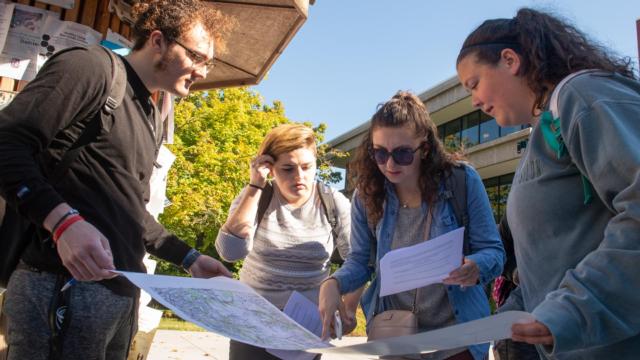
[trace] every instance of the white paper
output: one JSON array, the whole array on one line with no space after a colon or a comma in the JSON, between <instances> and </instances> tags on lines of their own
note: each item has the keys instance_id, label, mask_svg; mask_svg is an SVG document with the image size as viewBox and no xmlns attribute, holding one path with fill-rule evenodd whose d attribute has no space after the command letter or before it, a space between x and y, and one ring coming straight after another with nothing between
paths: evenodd
<instances>
[{"instance_id":1,"label":"white paper","mask_svg":"<svg viewBox=\"0 0 640 360\"><path fill-rule=\"evenodd\" d=\"M39 2L46 3L61 7L67 9L73 9L75 5L75 0L38 0Z\"/></svg>"},{"instance_id":2,"label":"white paper","mask_svg":"<svg viewBox=\"0 0 640 360\"><path fill-rule=\"evenodd\" d=\"M527 323L536 320L530 313L518 311L508 311L496 315L440 329L407 336L396 337L349 346L320 349L310 349L309 352L318 353L351 354L361 354L382 356L387 355L399 355L423 353L469 346L507 338L511 338L511 326L516 323Z\"/></svg>"},{"instance_id":3,"label":"white paper","mask_svg":"<svg viewBox=\"0 0 640 360\"><path fill-rule=\"evenodd\" d=\"M380 260L381 285L380 296L385 296L426 286L435 283L439 283L448 276L450 272L462 265L463 249L464 226L450 232L429 240L412 246L400 248L389 252Z\"/></svg>"},{"instance_id":4,"label":"white paper","mask_svg":"<svg viewBox=\"0 0 640 360\"><path fill-rule=\"evenodd\" d=\"M167 202L166 191L168 173L176 157L168 148L162 145L159 152L156 162L160 165L160 168L154 167L150 180L150 197L146 207L147 211L157 220L158 216L162 213Z\"/></svg>"},{"instance_id":5,"label":"white paper","mask_svg":"<svg viewBox=\"0 0 640 360\"><path fill-rule=\"evenodd\" d=\"M88 46L98 44L102 37L102 34L88 26L70 21L62 21L50 15L45 22L45 26L43 32L43 36L48 36L49 40L46 41L54 48L47 49L42 45L39 52L43 53L51 52L53 53L69 47L77 46L88 47Z\"/></svg>"},{"instance_id":6,"label":"white paper","mask_svg":"<svg viewBox=\"0 0 640 360\"><path fill-rule=\"evenodd\" d=\"M120 34L114 32L109 28L108 27L107 34L105 40L106 40L110 42L121 46L125 48L132 48L133 46L133 42L129 40Z\"/></svg>"},{"instance_id":7,"label":"white paper","mask_svg":"<svg viewBox=\"0 0 640 360\"><path fill-rule=\"evenodd\" d=\"M156 300L173 311L183 319L194 323L208 330L232 339L259 347L292 350L301 350L311 348L319 348L331 346L289 318L277 308L247 285L235 280L223 277L203 279L143 274L144 273L116 272L126 277L134 284L147 292Z\"/></svg>"},{"instance_id":8,"label":"white paper","mask_svg":"<svg viewBox=\"0 0 640 360\"><path fill-rule=\"evenodd\" d=\"M8 32L10 27L12 17L15 4L11 3L4 3L0 2L0 52L3 50Z\"/></svg>"},{"instance_id":9,"label":"white paper","mask_svg":"<svg viewBox=\"0 0 640 360\"><path fill-rule=\"evenodd\" d=\"M36 62L41 42L41 36L44 29L45 22L48 17L57 17L59 14L20 4L15 4L9 30L6 38L5 45L0 56L0 76L8 77L20 80L34 80L37 71Z\"/></svg>"},{"instance_id":10,"label":"white paper","mask_svg":"<svg viewBox=\"0 0 640 360\"><path fill-rule=\"evenodd\" d=\"M316 304L297 291L293 291L288 301L283 310L284 313L299 324L319 337L322 335L322 322L320 314ZM267 349L268 352L284 360L310 360L314 358L315 354L308 353L303 351L287 350Z\"/></svg>"},{"instance_id":11,"label":"white paper","mask_svg":"<svg viewBox=\"0 0 640 360\"><path fill-rule=\"evenodd\" d=\"M52 16L48 16L46 20L42 33L40 45L38 49L38 58L37 69L38 71L47 59L55 53L67 48L76 46L85 47L92 45L98 44L103 35L87 26L75 22L67 21L62 21Z\"/></svg>"}]
</instances>

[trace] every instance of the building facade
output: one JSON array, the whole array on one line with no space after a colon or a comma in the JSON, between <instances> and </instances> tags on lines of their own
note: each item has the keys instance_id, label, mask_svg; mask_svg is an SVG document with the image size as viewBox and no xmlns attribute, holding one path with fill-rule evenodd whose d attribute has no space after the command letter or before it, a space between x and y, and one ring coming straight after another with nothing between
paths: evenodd
<instances>
[{"instance_id":1,"label":"building facade","mask_svg":"<svg viewBox=\"0 0 640 360\"><path fill-rule=\"evenodd\" d=\"M425 104L432 119L438 128L438 135L448 149L464 149L467 158L479 173L482 178L490 200L496 223L505 212L506 201L516 167L523 151L526 146L531 129L523 126L500 128L495 120L472 106L470 96L460 83L457 77L453 77L418 95ZM348 164L354 151L361 142L369 126L368 121L328 142L329 146L350 153L349 157L334 161L334 166L347 170L346 177L349 180ZM350 192L348 180L345 191Z\"/></svg>"}]
</instances>

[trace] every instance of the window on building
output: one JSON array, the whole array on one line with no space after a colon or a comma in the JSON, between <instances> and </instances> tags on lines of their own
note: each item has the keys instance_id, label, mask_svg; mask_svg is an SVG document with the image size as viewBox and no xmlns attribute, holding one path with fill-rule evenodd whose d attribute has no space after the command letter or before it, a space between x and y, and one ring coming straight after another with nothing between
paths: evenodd
<instances>
[{"instance_id":1,"label":"window on building","mask_svg":"<svg viewBox=\"0 0 640 360\"><path fill-rule=\"evenodd\" d=\"M462 122L460 118L459 118L445 124L444 129L444 141L445 147L450 148L459 148L461 143L461 139L460 139L462 128Z\"/></svg>"},{"instance_id":2,"label":"window on building","mask_svg":"<svg viewBox=\"0 0 640 360\"><path fill-rule=\"evenodd\" d=\"M500 129L495 119L491 118L487 119L480 123L480 143L485 143L497 139L500 135Z\"/></svg>"},{"instance_id":3,"label":"window on building","mask_svg":"<svg viewBox=\"0 0 640 360\"><path fill-rule=\"evenodd\" d=\"M465 148L468 148L479 144L479 131L480 113L476 111L463 117L462 120L462 125L461 142Z\"/></svg>"},{"instance_id":4,"label":"window on building","mask_svg":"<svg viewBox=\"0 0 640 360\"><path fill-rule=\"evenodd\" d=\"M455 151L460 149L461 145L467 148L483 143L485 143L528 127L523 125L501 128L493 118L479 110L473 112L441 125L437 127L438 134L440 139L448 150Z\"/></svg>"},{"instance_id":5,"label":"window on building","mask_svg":"<svg viewBox=\"0 0 640 360\"><path fill-rule=\"evenodd\" d=\"M508 174L483 180L484 185L489 198L495 221L497 224L506 212L506 208L507 200L514 174Z\"/></svg>"}]
</instances>

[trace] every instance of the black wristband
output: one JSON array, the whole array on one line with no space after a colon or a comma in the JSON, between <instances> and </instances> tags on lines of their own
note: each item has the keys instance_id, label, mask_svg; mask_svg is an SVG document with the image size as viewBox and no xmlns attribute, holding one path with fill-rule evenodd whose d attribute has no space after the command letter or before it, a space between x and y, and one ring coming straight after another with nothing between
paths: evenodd
<instances>
[{"instance_id":1,"label":"black wristband","mask_svg":"<svg viewBox=\"0 0 640 360\"><path fill-rule=\"evenodd\" d=\"M191 249L184 258L182 262L182 266L185 270L189 270L189 269L201 254L200 252L195 249Z\"/></svg>"},{"instance_id":2,"label":"black wristband","mask_svg":"<svg viewBox=\"0 0 640 360\"><path fill-rule=\"evenodd\" d=\"M60 218L51 229L51 234L55 233L56 229L69 217L73 215L77 215L79 214L78 210L74 209L71 209Z\"/></svg>"},{"instance_id":3,"label":"black wristband","mask_svg":"<svg viewBox=\"0 0 640 360\"><path fill-rule=\"evenodd\" d=\"M254 188L261 190L264 190L264 187L261 187L257 185L250 183L249 182L248 186Z\"/></svg>"}]
</instances>

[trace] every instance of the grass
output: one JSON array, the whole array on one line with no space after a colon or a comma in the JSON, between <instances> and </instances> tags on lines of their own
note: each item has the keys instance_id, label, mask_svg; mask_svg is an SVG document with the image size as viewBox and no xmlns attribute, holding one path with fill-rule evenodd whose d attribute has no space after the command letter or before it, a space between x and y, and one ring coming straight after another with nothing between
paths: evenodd
<instances>
[{"instance_id":1,"label":"grass","mask_svg":"<svg viewBox=\"0 0 640 360\"><path fill-rule=\"evenodd\" d=\"M366 333L366 320L363 312L360 306L358 306L356 313L357 325L353 332L345 336L367 336Z\"/></svg>"},{"instance_id":2,"label":"grass","mask_svg":"<svg viewBox=\"0 0 640 360\"><path fill-rule=\"evenodd\" d=\"M190 322L188 322L176 317L162 317L159 325L158 329L165 330L193 331L206 331L206 330Z\"/></svg>"},{"instance_id":3,"label":"grass","mask_svg":"<svg viewBox=\"0 0 640 360\"><path fill-rule=\"evenodd\" d=\"M165 311L165 313L161 319L158 329L163 330L193 331L208 331L190 322L185 321L176 316L169 311ZM364 315L360 307L358 307L356 315L357 321L357 325L353 332L345 336L366 336L365 324L366 324Z\"/></svg>"}]
</instances>

